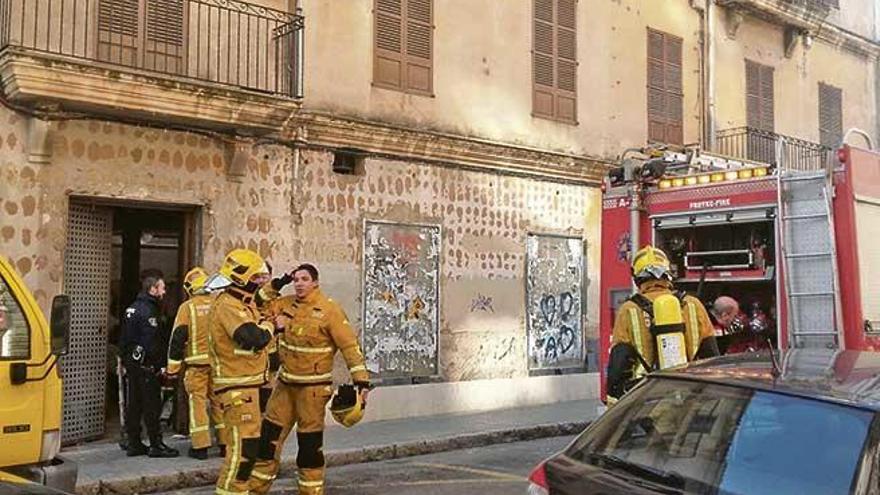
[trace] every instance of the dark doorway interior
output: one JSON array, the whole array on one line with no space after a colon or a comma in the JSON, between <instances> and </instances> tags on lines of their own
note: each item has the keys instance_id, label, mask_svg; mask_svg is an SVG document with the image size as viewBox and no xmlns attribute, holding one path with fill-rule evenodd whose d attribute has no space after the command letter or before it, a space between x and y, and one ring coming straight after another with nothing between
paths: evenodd
<instances>
[{"instance_id":1,"label":"dark doorway interior","mask_svg":"<svg viewBox=\"0 0 880 495\"><path fill-rule=\"evenodd\" d=\"M189 211L151 209L135 207L114 207L113 211L110 292L110 321L108 325L108 359L110 363L116 363L122 318L127 306L132 303L141 289L141 281L150 271L157 271L165 280L167 292L162 305L163 321L161 325L166 337L171 328L177 309L184 297L180 281L193 260L193 214ZM114 364L108 376L106 418L106 433L109 438L118 438L120 426L119 384ZM163 410L163 419L172 424L174 430L180 431L186 427L185 418L182 427L176 419L175 410L174 389L169 386L165 392L167 396L166 406Z\"/></svg>"}]
</instances>

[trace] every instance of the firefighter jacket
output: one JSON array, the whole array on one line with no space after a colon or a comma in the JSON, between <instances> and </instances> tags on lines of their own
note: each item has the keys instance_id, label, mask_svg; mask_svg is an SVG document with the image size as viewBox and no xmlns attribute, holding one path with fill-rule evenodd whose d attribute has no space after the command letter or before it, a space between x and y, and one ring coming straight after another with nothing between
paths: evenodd
<instances>
[{"instance_id":1,"label":"firefighter jacket","mask_svg":"<svg viewBox=\"0 0 880 495\"><path fill-rule=\"evenodd\" d=\"M183 362L191 366L202 366L210 364L209 356L208 317L214 297L209 294L196 295L180 305L175 321L170 340L168 352L168 374L175 374L179 372Z\"/></svg>"},{"instance_id":2,"label":"firefighter jacket","mask_svg":"<svg viewBox=\"0 0 880 495\"><path fill-rule=\"evenodd\" d=\"M311 293L303 299L287 296L280 298L277 303L279 312L288 319L283 332L278 341L281 364L279 379L286 384L306 385L319 384L332 384L332 374L334 359L337 350L341 351L351 374L354 384L369 386L369 376L357 338L344 312L339 304L324 295L318 288Z\"/></svg>"},{"instance_id":3,"label":"firefighter jacket","mask_svg":"<svg viewBox=\"0 0 880 495\"><path fill-rule=\"evenodd\" d=\"M212 382L217 393L233 388L254 387L262 386L268 380L268 353L266 348L271 340L274 328L269 322L265 322L254 302L253 295L231 288L222 293L213 301L209 315L210 354L212 371Z\"/></svg>"},{"instance_id":4,"label":"firefighter jacket","mask_svg":"<svg viewBox=\"0 0 880 495\"><path fill-rule=\"evenodd\" d=\"M165 366L167 340L160 323L161 316L158 299L146 293L140 293L132 304L126 310L120 344L125 360L132 356L134 361L144 366L159 368Z\"/></svg>"},{"instance_id":5,"label":"firefighter jacket","mask_svg":"<svg viewBox=\"0 0 880 495\"><path fill-rule=\"evenodd\" d=\"M626 301L618 310L613 329L611 347L621 344L630 344L635 350L649 364L656 363L655 337L650 333L651 317L633 301ZM705 307L697 298L685 295L682 299L683 319L685 323L685 340L687 361L700 357L699 353L704 340L710 338L717 355L717 345L714 341L715 331ZM642 284L639 291L651 301L664 294L673 294L670 283L662 281L651 281ZM636 365L636 378L646 371L639 360Z\"/></svg>"}]
</instances>

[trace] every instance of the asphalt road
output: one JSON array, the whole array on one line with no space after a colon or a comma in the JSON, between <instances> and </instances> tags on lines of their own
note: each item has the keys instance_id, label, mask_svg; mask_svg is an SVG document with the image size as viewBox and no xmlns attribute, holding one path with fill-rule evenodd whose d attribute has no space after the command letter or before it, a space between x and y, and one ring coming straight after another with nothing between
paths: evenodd
<instances>
[{"instance_id":1,"label":"asphalt road","mask_svg":"<svg viewBox=\"0 0 880 495\"><path fill-rule=\"evenodd\" d=\"M557 437L526 442L504 444L380 462L334 467L328 469L325 495L402 495L406 494L429 495L453 495L468 494L491 495L526 494L527 477L537 463L563 448L571 441L572 437ZM275 494L296 494L296 479L284 478L276 482L271 492ZM213 493L211 486L165 493L164 495L207 495Z\"/></svg>"}]
</instances>

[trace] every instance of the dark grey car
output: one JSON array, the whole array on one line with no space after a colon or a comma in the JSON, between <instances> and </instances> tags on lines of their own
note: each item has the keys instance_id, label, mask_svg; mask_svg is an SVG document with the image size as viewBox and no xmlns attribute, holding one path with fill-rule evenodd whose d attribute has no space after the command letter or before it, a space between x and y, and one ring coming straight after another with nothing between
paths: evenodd
<instances>
[{"instance_id":1,"label":"dark grey car","mask_svg":"<svg viewBox=\"0 0 880 495\"><path fill-rule=\"evenodd\" d=\"M784 352L728 356L695 363L685 367L652 374L576 438L567 449L538 466L532 474L529 493L558 495L639 494L799 495L880 494L880 460L876 454L880 440L880 352L804 350Z\"/></svg>"}]
</instances>

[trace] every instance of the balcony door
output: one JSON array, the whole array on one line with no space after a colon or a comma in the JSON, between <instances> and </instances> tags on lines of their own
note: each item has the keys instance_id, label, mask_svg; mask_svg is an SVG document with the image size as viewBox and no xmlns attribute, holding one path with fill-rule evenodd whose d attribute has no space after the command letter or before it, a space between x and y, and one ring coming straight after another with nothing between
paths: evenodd
<instances>
[{"instance_id":1,"label":"balcony door","mask_svg":"<svg viewBox=\"0 0 880 495\"><path fill-rule=\"evenodd\" d=\"M97 30L98 59L107 62L147 70L175 74L185 74L188 9L188 0L98 0Z\"/></svg>"}]
</instances>

